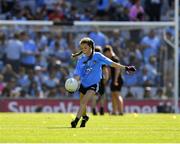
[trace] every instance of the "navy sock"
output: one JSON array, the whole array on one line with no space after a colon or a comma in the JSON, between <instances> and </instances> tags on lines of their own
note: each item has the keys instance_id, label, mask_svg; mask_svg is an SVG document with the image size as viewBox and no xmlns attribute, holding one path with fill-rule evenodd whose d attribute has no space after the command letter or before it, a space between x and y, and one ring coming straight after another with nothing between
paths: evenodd
<instances>
[{"instance_id":1,"label":"navy sock","mask_svg":"<svg viewBox=\"0 0 180 144\"><path fill-rule=\"evenodd\" d=\"M84 120L88 119L88 116L86 115L84 116L82 116Z\"/></svg>"},{"instance_id":2,"label":"navy sock","mask_svg":"<svg viewBox=\"0 0 180 144\"><path fill-rule=\"evenodd\" d=\"M79 118L76 117L75 120L76 124L77 122L78 124Z\"/></svg>"}]
</instances>

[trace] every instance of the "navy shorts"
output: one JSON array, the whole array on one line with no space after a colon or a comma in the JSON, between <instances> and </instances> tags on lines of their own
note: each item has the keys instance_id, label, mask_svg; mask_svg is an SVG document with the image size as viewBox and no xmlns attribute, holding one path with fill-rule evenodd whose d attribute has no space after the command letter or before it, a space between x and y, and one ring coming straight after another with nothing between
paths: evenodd
<instances>
[{"instance_id":1,"label":"navy shorts","mask_svg":"<svg viewBox=\"0 0 180 144\"><path fill-rule=\"evenodd\" d=\"M99 84L94 84L88 87L84 87L81 83L79 90L79 92L83 93L81 94L87 94L85 93L89 90L94 90L96 93L99 89Z\"/></svg>"}]
</instances>

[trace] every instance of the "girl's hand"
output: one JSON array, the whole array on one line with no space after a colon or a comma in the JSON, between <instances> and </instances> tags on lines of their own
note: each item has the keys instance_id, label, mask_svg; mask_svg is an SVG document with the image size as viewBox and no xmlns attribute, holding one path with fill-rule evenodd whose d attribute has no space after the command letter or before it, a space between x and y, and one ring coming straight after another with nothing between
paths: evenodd
<instances>
[{"instance_id":1,"label":"girl's hand","mask_svg":"<svg viewBox=\"0 0 180 144\"><path fill-rule=\"evenodd\" d=\"M136 70L135 66L126 66L125 69L125 71L129 74L136 71Z\"/></svg>"}]
</instances>

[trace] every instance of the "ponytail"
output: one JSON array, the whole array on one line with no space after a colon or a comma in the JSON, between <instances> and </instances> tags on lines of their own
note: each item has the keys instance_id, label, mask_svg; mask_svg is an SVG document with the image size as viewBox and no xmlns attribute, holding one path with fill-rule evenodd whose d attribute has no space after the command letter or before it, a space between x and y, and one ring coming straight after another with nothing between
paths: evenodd
<instances>
[{"instance_id":1,"label":"ponytail","mask_svg":"<svg viewBox=\"0 0 180 144\"><path fill-rule=\"evenodd\" d=\"M72 54L72 58L74 58L82 54L82 51L79 51L79 52Z\"/></svg>"}]
</instances>

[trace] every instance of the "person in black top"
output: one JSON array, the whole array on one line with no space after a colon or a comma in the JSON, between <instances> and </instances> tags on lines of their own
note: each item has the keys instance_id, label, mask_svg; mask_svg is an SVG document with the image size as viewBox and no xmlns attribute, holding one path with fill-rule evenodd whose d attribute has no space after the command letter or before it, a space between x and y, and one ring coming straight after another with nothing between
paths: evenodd
<instances>
[{"instance_id":1,"label":"person in black top","mask_svg":"<svg viewBox=\"0 0 180 144\"><path fill-rule=\"evenodd\" d=\"M120 94L121 88L123 84L123 78L122 80L121 70L116 68L110 67L111 81L110 88L111 88L112 104L112 113L113 115L120 114L118 115L123 115L123 99L121 95ZM110 45L106 45L103 50L104 55L111 59L111 60L115 62L119 62L119 58L117 57L113 51L112 47Z\"/></svg>"},{"instance_id":2,"label":"person in black top","mask_svg":"<svg viewBox=\"0 0 180 144\"><path fill-rule=\"evenodd\" d=\"M104 107L105 95L104 97L105 90L105 86L107 82L109 74L108 71L107 67L104 65L102 65L102 77L99 83L99 89L97 93L95 94L98 96L94 96L92 99L92 113L93 115L97 115L96 106L99 101L100 105L99 111L100 115L104 115ZM102 47L100 46L95 46L95 52L99 52L102 53Z\"/></svg>"}]
</instances>

